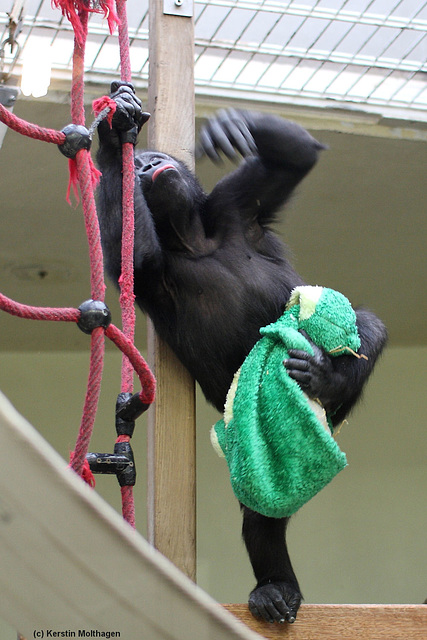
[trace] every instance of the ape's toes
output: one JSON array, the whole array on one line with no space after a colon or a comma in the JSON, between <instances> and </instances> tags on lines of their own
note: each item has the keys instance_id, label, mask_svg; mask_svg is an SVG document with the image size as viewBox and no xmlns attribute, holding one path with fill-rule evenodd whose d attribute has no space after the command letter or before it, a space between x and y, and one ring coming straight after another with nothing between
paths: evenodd
<instances>
[{"instance_id":1,"label":"ape's toes","mask_svg":"<svg viewBox=\"0 0 427 640\"><path fill-rule=\"evenodd\" d=\"M286 622L291 623L295 622L298 609L300 605L302 597L298 589L294 586L284 582L277 581L255 588L250 595L249 600L249 609L254 616L262 618L271 623L275 622L282 623Z\"/></svg>"}]
</instances>

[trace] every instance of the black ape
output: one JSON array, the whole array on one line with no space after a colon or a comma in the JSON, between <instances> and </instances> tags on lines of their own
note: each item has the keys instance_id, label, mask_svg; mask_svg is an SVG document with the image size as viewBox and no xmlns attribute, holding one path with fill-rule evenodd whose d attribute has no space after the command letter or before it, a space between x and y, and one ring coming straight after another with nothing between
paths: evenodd
<instances>
[{"instance_id":1,"label":"black ape","mask_svg":"<svg viewBox=\"0 0 427 640\"><path fill-rule=\"evenodd\" d=\"M259 328L273 322L282 314L292 289L304 282L288 262L284 245L268 228L276 212L287 200L296 186L315 164L321 145L301 127L277 117L247 112L227 111L206 124L200 135L201 150L215 160L218 149L233 157L236 148L245 159L236 170L218 182L211 194L207 195L189 170L181 163L163 153L144 151L135 155L136 178L135 189L135 291L139 306L150 315L157 331L169 344L200 385L207 399L222 413L226 394L234 374L260 336ZM360 350L369 360L344 355L333 359L316 347L314 357L295 350L286 364L289 373L311 397L319 398L327 411L333 413L333 422L339 424L357 400L386 339L386 332L381 322L369 311L357 310L357 322L362 345ZM249 598L250 611L270 621L294 621L301 599L301 592L289 558L285 538L287 521L268 518L243 507L243 535L257 582ZM98 162L102 175L99 197L99 217L108 273L117 282L120 273L121 221L121 140L129 129L141 126L143 120L139 101L134 95L131 87L115 82L113 98L119 106L111 130L105 122L99 128L100 143Z\"/></svg>"}]
</instances>

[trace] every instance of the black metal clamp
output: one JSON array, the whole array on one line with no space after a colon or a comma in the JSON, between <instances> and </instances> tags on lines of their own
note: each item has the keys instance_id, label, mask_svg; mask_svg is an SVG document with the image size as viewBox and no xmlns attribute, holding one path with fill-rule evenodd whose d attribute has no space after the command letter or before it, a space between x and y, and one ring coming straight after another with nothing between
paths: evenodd
<instances>
[{"instance_id":1,"label":"black metal clamp","mask_svg":"<svg viewBox=\"0 0 427 640\"><path fill-rule=\"evenodd\" d=\"M128 486L134 486L136 482L136 471L132 447L128 441L116 442L114 448L114 453L87 453L86 458L93 474L115 474L121 487ZM132 437L134 431L136 418L147 408L139 401L139 394L132 395L131 393L119 393L116 404L116 419L115 424L117 436L127 436Z\"/></svg>"},{"instance_id":2,"label":"black metal clamp","mask_svg":"<svg viewBox=\"0 0 427 640\"><path fill-rule=\"evenodd\" d=\"M104 453L87 453L86 458L93 474L115 474L121 487L126 486L134 486L136 481L136 471L132 449L129 443L125 442L115 443L114 454Z\"/></svg>"}]
</instances>

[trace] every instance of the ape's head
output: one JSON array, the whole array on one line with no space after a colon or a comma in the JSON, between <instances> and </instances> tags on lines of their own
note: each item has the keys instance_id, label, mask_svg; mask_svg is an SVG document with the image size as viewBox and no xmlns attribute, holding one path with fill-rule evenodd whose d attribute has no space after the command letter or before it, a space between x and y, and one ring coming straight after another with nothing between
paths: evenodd
<instances>
[{"instance_id":1,"label":"ape's head","mask_svg":"<svg viewBox=\"0 0 427 640\"><path fill-rule=\"evenodd\" d=\"M145 198L156 223L161 225L167 217L169 221L177 215L190 215L197 210L204 196L202 189L195 177L183 163L168 155L160 152L145 151L135 156L136 173Z\"/></svg>"}]
</instances>

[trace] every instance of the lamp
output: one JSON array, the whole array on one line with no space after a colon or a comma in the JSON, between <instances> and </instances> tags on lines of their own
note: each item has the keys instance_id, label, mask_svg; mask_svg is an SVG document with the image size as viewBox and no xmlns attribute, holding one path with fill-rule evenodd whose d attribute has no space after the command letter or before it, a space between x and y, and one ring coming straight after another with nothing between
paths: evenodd
<instances>
[{"instance_id":1,"label":"lamp","mask_svg":"<svg viewBox=\"0 0 427 640\"><path fill-rule=\"evenodd\" d=\"M23 61L21 83L21 90L24 96L42 97L47 93L51 77L51 49L49 43L44 40L35 39L27 42L23 52Z\"/></svg>"}]
</instances>

